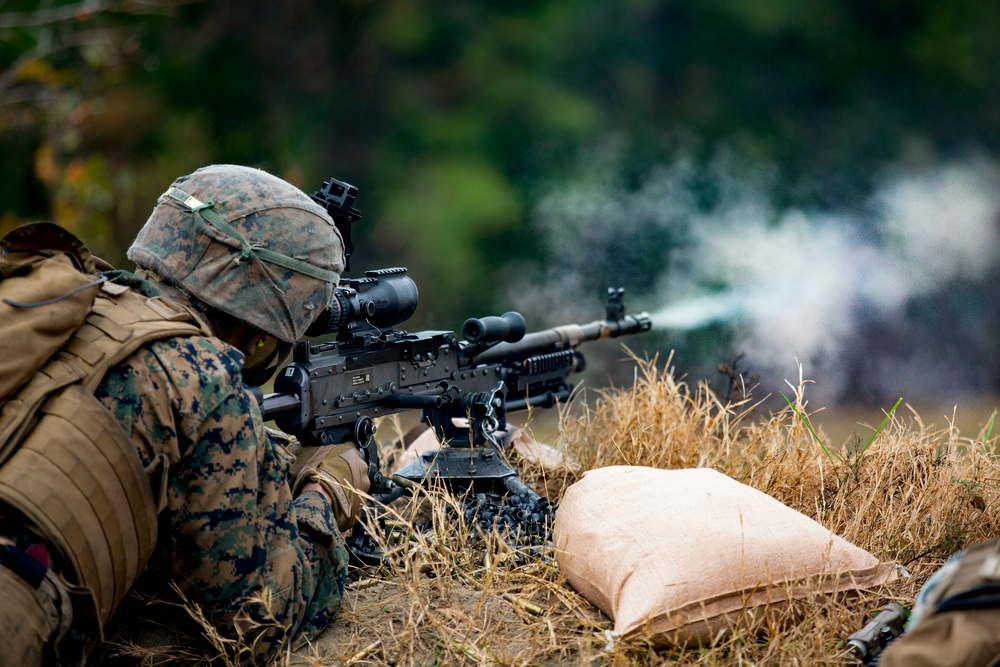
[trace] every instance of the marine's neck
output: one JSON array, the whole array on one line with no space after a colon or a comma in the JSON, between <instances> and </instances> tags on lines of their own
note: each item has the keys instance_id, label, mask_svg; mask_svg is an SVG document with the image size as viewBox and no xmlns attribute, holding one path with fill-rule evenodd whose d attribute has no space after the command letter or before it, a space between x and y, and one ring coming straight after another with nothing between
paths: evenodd
<instances>
[{"instance_id":1,"label":"marine's neck","mask_svg":"<svg viewBox=\"0 0 1000 667\"><path fill-rule=\"evenodd\" d=\"M209 309L205 303L164 279L154 272L143 268L137 268L133 275L150 283L165 296L179 304L190 309L203 322L208 326L214 336L219 337L218 327L210 315Z\"/></svg>"}]
</instances>

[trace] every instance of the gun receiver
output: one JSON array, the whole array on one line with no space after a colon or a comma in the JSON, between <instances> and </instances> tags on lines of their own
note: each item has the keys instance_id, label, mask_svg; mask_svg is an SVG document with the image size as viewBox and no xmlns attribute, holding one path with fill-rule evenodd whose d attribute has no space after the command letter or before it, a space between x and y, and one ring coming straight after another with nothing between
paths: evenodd
<instances>
[{"instance_id":1,"label":"gun receiver","mask_svg":"<svg viewBox=\"0 0 1000 667\"><path fill-rule=\"evenodd\" d=\"M609 290L608 318L585 324L571 324L526 334L524 317L517 313L467 320L463 327L463 341L452 331L405 332L394 327L412 315L417 303L417 289L403 267L367 272L362 279L341 280L329 310L309 334L336 333L334 341L303 341L295 344L293 362L279 371L274 383L275 393L262 398L262 416L310 447L352 441L367 453L373 496L383 500L401 495L399 484L418 483L434 476L456 486L503 485L524 492L514 472L499 455L508 412L534 407L550 407L569 398L574 390L568 376L583 369L586 361L576 348L583 342L649 331L651 324L648 314L625 315L621 290ZM385 478L379 470L374 419L417 408L442 441L451 444L432 459L419 461L398 472L395 481Z\"/></svg>"},{"instance_id":2,"label":"gun receiver","mask_svg":"<svg viewBox=\"0 0 1000 667\"><path fill-rule=\"evenodd\" d=\"M279 370L274 383L275 393L264 396L258 387L250 388L261 405L264 421L272 420L308 447L353 442L367 454L372 496L386 503L404 493L405 489L433 477L462 488L502 487L510 493L531 494L500 454L506 435L506 413L533 407L548 407L569 399L574 389L567 377L584 369L584 356L576 349L582 342L644 332L652 327L648 314L626 315L622 289L609 289L605 319L585 324L571 324L526 334L526 320L518 313L467 320L462 329L463 341L452 331L408 332L395 328L411 317L418 303L418 288L402 267L369 271L361 279L341 279L329 306L306 333L307 338L323 336L319 341L303 340L294 345L293 362ZM441 441L451 445L402 469L390 480L381 474L375 437L375 419L407 410L420 410ZM359 189L332 177L310 198L326 210L343 237L347 272L353 249L350 226L362 216L353 206Z\"/></svg>"}]
</instances>

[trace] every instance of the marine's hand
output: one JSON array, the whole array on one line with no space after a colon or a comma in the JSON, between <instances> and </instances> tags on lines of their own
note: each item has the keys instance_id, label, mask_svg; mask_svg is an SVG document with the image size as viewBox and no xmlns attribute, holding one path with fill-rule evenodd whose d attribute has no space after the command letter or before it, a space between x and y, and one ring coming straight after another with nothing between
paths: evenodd
<instances>
[{"instance_id":1,"label":"marine's hand","mask_svg":"<svg viewBox=\"0 0 1000 667\"><path fill-rule=\"evenodd\" d=\"M296 495L312 482L318 484L330 500L340 530L345 531L354 525L360 516L364 501L362 494L369 490L368 466L361 451L351 443L320 447L303 467L296 478L294 489Z\"/></svg>"}]
</instances>

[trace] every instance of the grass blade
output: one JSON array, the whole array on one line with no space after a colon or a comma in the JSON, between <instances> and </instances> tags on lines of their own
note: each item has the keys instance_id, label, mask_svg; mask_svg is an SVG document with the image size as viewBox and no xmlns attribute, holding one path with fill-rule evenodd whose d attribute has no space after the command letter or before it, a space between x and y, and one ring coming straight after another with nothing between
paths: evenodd
<instances>
[{"instance_id":1,"label":"grass blade","mask_svg":"<svg viewBox=\"0 0 1000 667\"><path fill-rule=\"evenodd\" d=\"M997 414L998 411L995 409L992 414L982 438L982 444L984 452L988 455L992 455L995 453L989 451L987 447L987 442L989 441Z\"/></svg>"},{"instance_id":2,"label":"grass blade","mask_svg":"<svg viewBox=\"0 0 1000 667\"><path fill-rule=\"evenodd\" d=\"M868 449L891 418L903 400L901 396L892 408L887 414L864 447L857 453L858 460Z\"/></svg>"},{"instance_id":3,"label":"grass blade","mask_svg":"<svg viewBox=\"0 0 1000 667\"><path fill-rule=\"evenodd\" d=\"M826 444L818 435L807 416L799 410L783 392L779 392L783 399L787 402L789 406L802 421L812 436L821 447L823 451L832 462L835 458L839 462L843 463L843 459L831 450Z\"/></svg>"}]
</instances>

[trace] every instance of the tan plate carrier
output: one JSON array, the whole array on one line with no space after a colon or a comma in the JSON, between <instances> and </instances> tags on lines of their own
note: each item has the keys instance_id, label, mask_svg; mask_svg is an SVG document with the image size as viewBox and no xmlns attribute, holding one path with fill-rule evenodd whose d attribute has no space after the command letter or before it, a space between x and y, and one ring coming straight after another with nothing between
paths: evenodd
<instances>
[{"instance_id":1,"label":"tan plate carrier","mask_svg":"<svg viewBox=\"0 0 1000 667\"><path fill-rule=\"evenodd\" d=\"M211 335L190 311L164 298L146 298L122 286L104 283L84 324L0 409L0 511L22 521L55 549L56 567L72 586L74 622L96 641L102 640L102 629L145 566L155 546L162 479L155 480L156 495L131 441L111 413L93 395L107 371L150 341L174 336Z\"/></svg>"}]
</instances>

